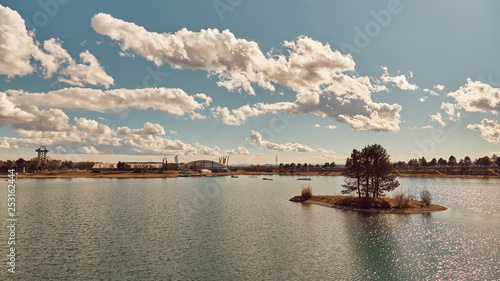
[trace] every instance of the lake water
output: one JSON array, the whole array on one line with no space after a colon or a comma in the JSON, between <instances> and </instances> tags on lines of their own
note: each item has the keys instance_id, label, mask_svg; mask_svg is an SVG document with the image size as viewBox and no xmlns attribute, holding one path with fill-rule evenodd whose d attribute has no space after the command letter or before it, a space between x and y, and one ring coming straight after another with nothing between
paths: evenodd
<instances>
[{"instance_id":1,"label":"lake water","mask_svg":"<svg viewBox=\"0 0 500 281\"><path fill-rule=\"evenodd\" d=\"M17 180L16 274L7 273L8 231L5 227L0 232L2 255L1 280L77 279L84 280L363 280L500 280L500 179L460 179L400 178L401 189L418 195L423 188L429 189L436 204L447 206L449 210L432 214L396 215L370 215L318 206L288 202L289 198L299 194L304 185L310 184L314 194L339 195L343 177L313 177L311 182L298 181L293 176L273 176L273 182L241 175L237 178L101 179L21 179ZM0 218L7 226L7 181L0 197L4 210L0 210Z\"/></svg>"}]
</instances>

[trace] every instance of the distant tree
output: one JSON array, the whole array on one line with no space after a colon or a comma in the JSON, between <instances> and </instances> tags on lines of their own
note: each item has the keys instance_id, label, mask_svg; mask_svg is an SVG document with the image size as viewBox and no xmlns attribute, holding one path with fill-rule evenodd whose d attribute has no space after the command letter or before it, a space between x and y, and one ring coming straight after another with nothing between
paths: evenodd
<instances>
[{"instance_id":1,"label":"distant tree","mask_svg":"<svg viewBox=\"0 0 500 281\"><path fill-rule=\"evenodd\" d=\"M330 164L331 169L332 168L335 168L336 166L336 164L333 160Z\"/></svg>"},{"instance_id":2,"label":"distant tree","mask_svg":"<svg viewBox=\"0 0 500 281\"><path fill-rule=\"evenodd\" d=\"M295 163L291 163L290 166L290 168L294 169L295 167L296 169L296 164Z\"/></svg>"},{"instance_id":3,"label":"distant tree","mask_svg":"<svg viewBox=\"0 0 500 281\"><path fill-rule=\"evenodd\" d=\"M452 167L452 168L457 165L457 161L455 157L452 154L449 158L448 163L448 165Z\"/></svg>"},{"instance_id":4,"label":"distant tree","mask_svg":"<svg viewBox=\"0 0 500 281\"><path fill-rule=\"evenodd\" d=\"M323 166L323 168L329 168L330 166L330 165L327 161Z\"/></svg>"},{"instance_id":5,"label":"distant tree","mask_svg":"<svg viewBox=\"0 0 500 281\"><path fill-rule=\"evenodd\" d=\"M296 167L298 171L299 170L302 168L302 164L298 163Z\"/></svg>"},{"instance_id":6,"label":"distant tree","mask_svg":"<svg viewBox=\"0 0 500 281\"><path fill-rule=\"evenodd\" d=\"M432 167L437 165L437 161L436 158L433 158L429 163L428 165Z\"/></svg>"},{"instance_id":7,"label":"distant tree","mask_svg":"<svg viewBox=\"0 0 500 281\"><path fill-rule=\"evenodd\" d=\"M315 168L320 168L319 164L317 164L316 163Z\"/></svg>"},{"instance_id":8,"label":"distant tree","mask_svg":"<svg viewBox=\"0 0 500 281\"><path fill-rule=\"evenodd\" d=\"M408 165L403 161L399 161L396 163L396 167L400 169L403 168L407 167Z\"/></svg>"},{"instance_id":9,"label":"distant tree","mask_svg":"<svg viewBox=\"0 0 500 281\"><path fill-rule=\"evenodd\" d=\"M15 163L17 171L20 172L24 171L23 170L23 168L26 169L28 165L28 162L22 158L19 158Z\"/></svg>"},{"instance_id":10,"label":"distant tree","mask_svg":"<svg viewBox=\"0 0 500 281\"><path fill-rule=\"evenodd\" d=\"M423 158L419 159L419 165L424 167L428 165L427 160L426 161L425 157L421 157Z\"/></svg>"},{"instance_id":11,"label":"distant tree","mask_svg":"<svg viewBox=\"0 0 500 281\"><path fill-rule=\"evenodd\" d=\"M497 157L495 161L495 164L498 166L500 166L500 157Z\"/></svg>"},{"instance_id":12,"label":"distant tree","mask_svg":"<svg viewBox=\"0 0 500 281\"><path fill-rule=\"evenodd\" d=\"M485 157L478 158L475 163L477 165L483 166L488 167L486 166L491 166L493 163L489 157L487 156L483 156Z\"/></svg>"},{"instance_id":13,"label":"distant tree","mask_svg":"<svg viewBox=\"0 0 500 281\"><path fill-rule=\"evenodd\" d=\"M284 164L282 162L281 164L280 162L279 167L280 170L284 168Z\"/></svg>"},{"instance_id":14,"label":"distant tree","mask_svg":"<svg viewBox=\"0 0 500 281\"><path fill-rule=\"evenodd\" d=\"M411 167L416 167L420 164L419 163L417 159L411 159L408 161L408 165Z\"/></svg>"},{"instance_id":15,"label":"distant tree","mask_svg":"<svg viewBox=\"0 0 500 281\"><path fill-rule=\"evenodd\" d=\"M472 164L472 162L469 156L466 156L464 159L464 164L467 168L468 167Z\"/></svg>"},{"instance_id":16,"label":"distant tree","mask_svg":"<svg viewBox=\"0 0 500 281\"><path fill-rule=\"evenodd\" d=\"M446 166L447 165L447 161L442 158L441 157L438 161L438 165L441 166Z\"/></svg>"}]
</instances>

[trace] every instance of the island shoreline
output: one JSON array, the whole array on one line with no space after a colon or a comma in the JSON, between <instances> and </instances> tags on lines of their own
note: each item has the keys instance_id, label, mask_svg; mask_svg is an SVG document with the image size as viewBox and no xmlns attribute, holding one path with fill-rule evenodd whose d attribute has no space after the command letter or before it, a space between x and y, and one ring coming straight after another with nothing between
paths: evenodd
<instances>
[{"instance_id":1,"label":"island shoreline","mask_svg":"<svg viewBox=\"0 0 500 281\"><path fill-rule=\"evenodd\" d=\"M355 198L357 197L345 196L330 196L322 195L320 196L313 196L309 199L300 203L305 204L311 204L323 206L337 209L360 212L368 213L389 214L427 214L435 212L445 211L449 209L446 207L434 204L424 205L421 201L409 200L409 207L401 208L393 207L396 203L397 199L391 198L381 198L387 201L391 204L391 208L361 208L353 206L348 206L340 204L342 200Z\"/></svg>"}]
</instances>

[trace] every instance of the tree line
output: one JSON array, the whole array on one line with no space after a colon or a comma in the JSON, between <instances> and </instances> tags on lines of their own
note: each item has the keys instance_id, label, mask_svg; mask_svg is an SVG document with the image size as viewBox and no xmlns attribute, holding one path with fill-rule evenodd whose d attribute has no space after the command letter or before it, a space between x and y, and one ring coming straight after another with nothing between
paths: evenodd
<instances>
[{"instance_id":1,"label":"tree line","mask_svg":"<svg viewBox=\"0 0 500 281\"><path fill-rule=\"evenodd\" d=\"M297 163L299 164L292 163L288 164L280 163L279 165L279 169L282 170L298 170L317 169L332 169L336 167L336 163L332 161L331 163L326 162L326 163L322 165L318 164L311 164L303 163L305 164Z\"/></svg>"},{"instance_id":2,"label":"tree line","mask_svg":"<svg viewBox=\"0 0 500 281\"><path fill-rule=\"evenodd\" d=\"M15 160L8 160L4 161L0 160L0 172L5 173L10 169L15 169L19 173L24 171L27 173L35 173L41 171L57 171L80 170L86 170L91 169L95 162L86 161L78 162L57 160L51 159L47 159L46 163L38 164L38 160L36 157L30 160L26 160L22 158Z\"/></svg>"},{"instance_id":3,"label":"tree line","mask_svg":"<svg viewBox=\"0 0 500 281\"><path fill-rule=\"evenodd\" d=\"M464 157L463 159L457 160L455 156L451 155L447 160L440 158L438 160L435 158L428 162L425 157L418 159L412 159L407 162L401 161L397 162L396 165L398 168L417 167L432 167L439 166L444 167L448 166L452 168L455 167L468 167L473 165L482 166L486 167L495 164L500 167L500 157L493 155L492 157L486 156L478 158L473 161L471 159L469 156Z\"/></svg>"}]
</instances>

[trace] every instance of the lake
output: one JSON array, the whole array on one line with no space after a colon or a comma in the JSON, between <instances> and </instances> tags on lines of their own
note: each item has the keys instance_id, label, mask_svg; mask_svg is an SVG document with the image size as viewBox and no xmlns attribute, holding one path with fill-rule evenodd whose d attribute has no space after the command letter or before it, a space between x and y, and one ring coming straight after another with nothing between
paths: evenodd
<instances>
[{"instance_id":1,"label":"lake","mask_svg":"<svg viewBox=\"0 0 500 281\"><path fill-rule=\"evenodd\" d=\"M310 182L298 181L292 176L273 176L274 181L265 181L261 178L242 176L235 178L93 179L18 179L16 183L16 274L7 273L9 231L4 227L0 234L3 263L0 279L27 280L47 279L102 280L380 280L500 280L500 179L404 178L400 178L401 190L418 195L426 187L433 195L433 203L446 206L450 210L429 214L398 215L390 214L366 214L312 205L288 202L289 198L299 195L302 187L310 184L314 195L340 195L343 177L313 177ZM7 227L7 181L0 196L3 208L0 218Z\"/></svg>"}]
</instances>

